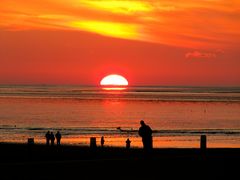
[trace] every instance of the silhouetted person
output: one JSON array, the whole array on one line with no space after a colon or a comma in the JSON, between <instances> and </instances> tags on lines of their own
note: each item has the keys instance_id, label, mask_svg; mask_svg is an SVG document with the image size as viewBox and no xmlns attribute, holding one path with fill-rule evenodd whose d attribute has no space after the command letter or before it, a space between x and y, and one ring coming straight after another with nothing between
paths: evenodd
<instances>
[{"instance_id":1,"label":"silhouetted person","mask_svg":"<svg viewBox=\"0 0 240 180\"><path fill-rule=\"evenodd\" d=\"M58 130L57 133L55 135L57 142L58 147L60 145L61 137L62 137L60 132Z\"/></svg>"},{"instance_id":2,"label":"silhouetted person","mask_svg":"<svg viewBox=\"0 0 240 180\"><path fill-rule=\"evenodd\" d=\"M140 121L141 127L140 127L138 132L139 134L142 138L143 146L144 150L149 151L152 149L152 128L151 130L150 126L146 125L144 121L142 120Z\"/></svg>"},{"instance_id":3,"label":"silhouetted person","mask_svg":"<svg viewBox=\"0 0 240 180\"><path fill-rule=\"evenodd\" d=\"M50 135L51 144L53 147L55 139L53 132L51 132Z\"/></svg>"},{"instance_id":4,"label":"silhouetted person","mask_svg":"<svg viewBox=\"0 0 240 180\"><path fill-rule=\"evenodd\" d=\"M105 142L103 135L101 138L101 147L105 146L104 145L104 141Z\"/></svg>"},{"instance_id":5,"label":"silhouetted person","mask_svg":"<svg viewBox=\"0 0 240 180\"><path fill-rule=\"evenodd\" d=\"M130 149L130 145L131 141L130 142L129 138L127 138L126 143L126 148L129 149Z\"/></svg>"},{"instance_id":6,"label":"silhouetted person","mask_svg":"<svg viewBox=\"0 0 240 180\"><path fill-rule=\"evenodd\" d=\"M50 131L46 131L48 132L45 134L46 141L46 145L49 146L50 138Z\"/></svg>"}]
</instances>

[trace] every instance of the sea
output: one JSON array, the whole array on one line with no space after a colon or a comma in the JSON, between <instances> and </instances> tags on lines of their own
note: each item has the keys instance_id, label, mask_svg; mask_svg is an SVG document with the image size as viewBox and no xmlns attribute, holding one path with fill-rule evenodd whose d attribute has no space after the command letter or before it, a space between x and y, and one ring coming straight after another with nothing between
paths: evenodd
<instances>
[{"instance_id":1,"label":"sea","mask_svg":"<svg viewBox=\"0 0 240 180\"><path fill-rule=\"evenodd\" d=\"M104 146L119 147L125 147L127 138L131 141L131 147L136 148L142 148L142 143L141 138L138 134L138 130L140 126L140 120L144 120L153 130L153 147L158 148L200 148L200 135L206 135L207 139L207 147L212 148L240 148L240 87L184 87L142 86L128 87L124 89L103 89L102 87L86 86L34 85L0 85L0 143L27 143L29 138L34 138L34 143L41 144L45 144L45 133L50 130L55 134L58 130L62 135L61 143L66 145L89 146L91 137L96 138L97 146L100 146L100 140L103 135L105 142Z\"/></svg>"}]
</instances>

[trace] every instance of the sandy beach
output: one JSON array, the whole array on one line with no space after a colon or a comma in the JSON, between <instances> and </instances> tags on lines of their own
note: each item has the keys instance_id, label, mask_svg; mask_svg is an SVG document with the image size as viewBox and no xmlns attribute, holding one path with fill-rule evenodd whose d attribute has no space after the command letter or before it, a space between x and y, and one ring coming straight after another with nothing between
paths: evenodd
<instances>
[{"instance_id":1,"label":"sandy beach","mask_svg":"<svg viewBox=\"0 0 240 180\"><path fill-rule=\"evenodd\" d=\"M196 148L154 148L151 154L146 153L140 148L128 149L122 148L107 147L92 149L89 147L72 146L48 147L45 145L37 145L29 146L26 144L18 144L0 143L1 158L0 167L2 172L1 179L75 179L94 179L98 178L105 179L159 179L163 177L170 179L175 177L188 179L203 178L219 178L226 177L230 178L237 175L238 164L240 159L240 149L232 148L226 148L208 149L204 152Z\"/></svg>"}]
</instances>

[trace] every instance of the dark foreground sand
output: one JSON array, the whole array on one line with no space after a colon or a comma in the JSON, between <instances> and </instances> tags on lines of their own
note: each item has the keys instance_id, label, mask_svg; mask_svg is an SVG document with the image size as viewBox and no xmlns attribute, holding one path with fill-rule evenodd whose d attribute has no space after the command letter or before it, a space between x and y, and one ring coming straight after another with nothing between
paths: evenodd
<instances>
[{"instance_id":1,"label":"dark foreground sand","mask_svg":"<svg viewBox=\"0 0 240 180\"><path fill-rule=\"evenodd\" d=\"M235 179L240 176L240 171L239 167L240 159L240 149L207 149L206 152L202 152L198 149L154 149L151 154L147 154L141 149L130 149L109 147L92 149L88 147L69 146L53 147L47 147L44 145L36 145L30 146L23 144L2 144L0 146L0 179L60 179L107 179L193 179Z\"/></svg>"}]
</instances>

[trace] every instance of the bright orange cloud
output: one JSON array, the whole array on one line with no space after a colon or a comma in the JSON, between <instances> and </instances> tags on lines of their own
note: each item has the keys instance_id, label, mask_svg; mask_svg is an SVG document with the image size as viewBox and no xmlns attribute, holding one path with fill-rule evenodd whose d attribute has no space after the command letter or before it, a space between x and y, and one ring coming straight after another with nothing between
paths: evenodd
<instances>
[{"instance_id":1,"label":"bright orange cloud","mask_svg":"<svg viewBox=\"0 0 240 180\"><path fill-rule=\"evenodd\" d=\"M231 1L221 0L205 0L201 1L189 0L180 1L176 0L171 1L165 0L159 1L145 0L147 1L107 0L98 1L78 0L44 0L40 1L24 0L2 0L0 8L0 28L10 30L39 29L45 28L52 29L76 30L85 31L111 37L137 40L164 44L182 47L215 48L226 48L234 46L240 42L240 25L239 21L240 17L240 1L235 0Z\"/></svg>"},{"instance_id":2,"label":"bright orange cloud","mask_svg":"<svg viewBox=\"0 0 240 180\"><path fill-rule=\"evenodd\" d=\"M99 21L74 21L76 22L71 22L70 25L71 27L99 34L114 37L120 37L128 39L138 39L136 27L134 25L130 24L127 26L125 22L125 24L119 23Z\"/></svg>"}]
</instances>

